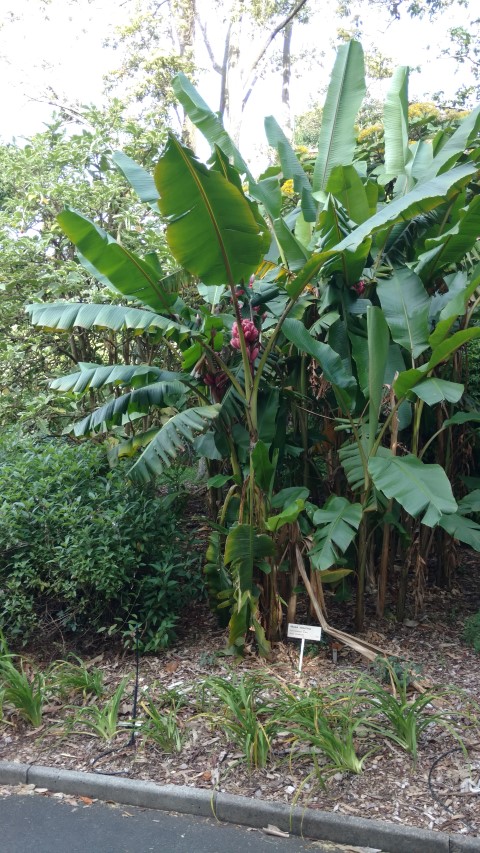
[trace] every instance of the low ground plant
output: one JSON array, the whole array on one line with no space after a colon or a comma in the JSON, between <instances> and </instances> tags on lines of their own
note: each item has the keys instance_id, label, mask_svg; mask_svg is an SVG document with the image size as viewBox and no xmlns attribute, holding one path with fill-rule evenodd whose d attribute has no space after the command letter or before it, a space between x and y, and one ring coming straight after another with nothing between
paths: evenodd
<instances>
[{"instance_id":1,"label":"low ground plant","mask_svg":"<svg viewBox=\"0 0 480 853\"><path fill-rule=\"evenodd\" d=\"M18 666L14 665L12 657L3 655L0 659L0 689L3 699L0 706L11 706L16 714L36 729L42 724L43 707L46 699L46 688L44 676L41 672L35 671L32 676L28 676L20 658Z\"/></svg>"},{"instance_id":2,"label":"low ground plant","mask_svg":"<svg viewBox=\"0 0 480 853\"><path fill-rule=\"evenodd\" d=\"M435 724L445 728L461 743L461 739L458 729L452 722L452 712L444 709L435 711L434 704L440 697L440 693L429 690L415 698L409 694L409 674L405 668L400 676L391 666L389 672L392 688L392 692L370 678L363 679L362 686L366 704L370 710L365 716L364 723L368 730L390 740L413 757L414 764L417 760L419 739L429 726Z\"/></svg>"},{"instance_id":3,"label":"low ground plant","mask_svg":"<svg viewBox=\"0 0 480 853\"><path fill-rule=\"evenodd\" d=\"M291 761L296 753L308 751L311 755L314 762L316 776L322 782L330 772L350 772L356 774L361 772L368 753L361 758L357 753L358 731L363 722L363 714L358 711L357 685L345 694L342 689L337 695L333 692L312 690L304 691L286 691L278 712L283 729L287 732L291 745ZM326 758L326 764L319 761L319 754Z\"/></svg>"},{"instance_id":4,"label":"low ground plant","mask_svg":"<svg viewBox=\"0 0 480 853\"><path fill-rule=\"evenodd\" d=\"M72 732L77 734L94 736L106 741L111 741L122 729L120 718L120 709L130 677L126 676L121 681L115 691L102 706L92 705L78 709L74 709ZM81 724L81 728L76 727Z\"/></svg>"},{"instance_id":5,"label":"low ground plant","mask_svg":"<svg viewBox=\"0 0 480 853\"><path fill-rule=\"evenodd\" d=\"M207 678L202 685L202 705L208 708L203 712L213 727L223 731L242 753L249 767L261 768L265 767L272 752L272 742L280 729L280 725L275 716L275 700L267 694L268 688L272 687L273 679L267 680L254 675L240 677L230 674L228 678L216 677Z\"/></svg>"},{"instance_id":6,"label":"low ground plant","mask_svg":"<svg viewBox=\"0 0 480 853\"><path fill-rule=\"evenodd\" d=\"M168 696L158 705L150 696L146 696L140 704L145 716L141 729L142 734L146 740L152 741L163 752L168 753L181 752L185 739L178 721L178 711L181 704L175 697Z\"/></svg>"},{"instance_id":7,"label":"low ground plant","mask_svg":"<svg viewBox=\"0 0 480 853\"><path fill-rule=\"evenodd\" d=\"M49 669L48 677L58 695L63 699L68 699L77 694L81 694L85 700L90 694L98 698L104 694L103 672L96 667L89 667L76 655L71 655L69 660L56 660Z\"/></svg>"}]
</instances>

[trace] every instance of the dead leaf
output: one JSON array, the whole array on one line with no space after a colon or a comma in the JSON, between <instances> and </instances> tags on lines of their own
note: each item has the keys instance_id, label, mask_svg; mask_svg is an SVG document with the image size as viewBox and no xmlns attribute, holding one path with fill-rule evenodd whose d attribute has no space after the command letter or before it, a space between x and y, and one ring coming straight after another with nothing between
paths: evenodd
<instances>
[{"instance_id":1,"label":"dead leaf","mask_svg":"<svg viewBox=\"0 0 480 853\"><path fill-rule=\"evenodd\" d=\"M275 825L268 824L266 828L263 828L263 832L268 835L284 838L289 838L290 836L288 832L281 831L278 827L274 826Z\"/></svg>"}]
</instances>

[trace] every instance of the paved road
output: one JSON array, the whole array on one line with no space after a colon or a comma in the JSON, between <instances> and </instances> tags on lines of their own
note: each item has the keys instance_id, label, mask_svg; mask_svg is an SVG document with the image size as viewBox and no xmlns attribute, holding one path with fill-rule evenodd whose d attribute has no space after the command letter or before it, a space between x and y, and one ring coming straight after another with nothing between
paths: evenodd
<instances>
[{"instance_id":1,"label":"paved road","mask_svg":"<svg viewBox=\"0 0 480 853\"><path fill-rule=\"evenodd\" d=\"M117 805L113 806L96 802L86 807L80 800L76 806L50 796L13 794L0 799L0 853L151 853L255 853L331 853L340 849L328 843L324 848L320 842L308 842L296 837L278 838L241 827L219 823L214 820Z\"/></svg>"}]
</instances>

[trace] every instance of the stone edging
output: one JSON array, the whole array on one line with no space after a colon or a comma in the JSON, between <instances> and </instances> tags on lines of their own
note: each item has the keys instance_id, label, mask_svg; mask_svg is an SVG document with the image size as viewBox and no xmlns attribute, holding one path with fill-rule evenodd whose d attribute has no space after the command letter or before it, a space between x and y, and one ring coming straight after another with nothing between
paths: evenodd
<instances>
[{"instance_id":1,"label":"stone edging","mask_svg":"<svg viewBox=\"0 0 480 853\"><path fill-rule=\"evenodd\" d=\"M330 842L377 848L392 853L480 853L480 838L437 832L310 809L290 808L285 805L186 786L160 785L150 782L119 777L11 762L0 762L0 783L9 785L30 784L56 792L80 796L87 796L134 806L212 818L225 822L261 828L271 824L294 835Z\"/></svg>"}]
</instances>

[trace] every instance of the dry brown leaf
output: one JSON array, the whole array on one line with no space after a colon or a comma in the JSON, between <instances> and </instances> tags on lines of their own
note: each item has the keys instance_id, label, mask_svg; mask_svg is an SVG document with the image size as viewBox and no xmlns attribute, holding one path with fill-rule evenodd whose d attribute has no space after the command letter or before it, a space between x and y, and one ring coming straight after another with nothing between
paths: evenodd
<instances>
[{"instance_id":1,"label":"dry brown leaf","mask_svg":"<svg viewBox=\"0 0 480 853\"><path fill-rule=\"evenodd\" d=\"M290 836L288 832L284 832L274 825L268 824L266 828L263 828L263 832L268 835L284 838L289 838Z\"/></svg>"}]
</instances>

